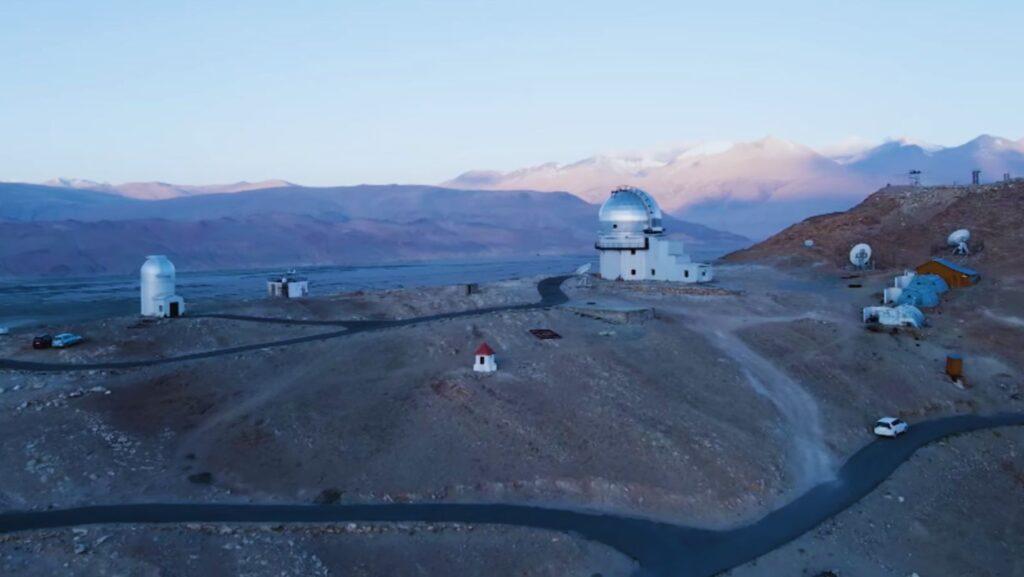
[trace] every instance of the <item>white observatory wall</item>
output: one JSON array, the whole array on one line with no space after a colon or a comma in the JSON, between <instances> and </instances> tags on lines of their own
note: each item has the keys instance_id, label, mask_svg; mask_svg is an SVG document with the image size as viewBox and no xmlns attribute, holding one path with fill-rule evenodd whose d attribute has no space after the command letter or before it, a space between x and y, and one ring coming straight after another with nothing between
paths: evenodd
<instances>
[{"instance_id":1,"label":"white observatory wall","mask_svg":"<svg viewBox=\"0 0 1024 577\"><path fill-rule=\"evenodd\" d=\"M641 280L649 277L649 251L641 249L627 250L608 250L602 252L602 277L614 280L620 276L625 280ZM605 254L609 255L609 259L615 263L608 270L615 276L606 276L604 264ZM637 274L632 274L633 270Z\"/></svg>"},{"instance_id":2,"label":"white observatory wall","mask_svg":"<svg viewBox=\"0 0 1024 577\"><path fill-rule=\"evenodd\" d=\"M142 267L140 275L140 296L141 314L145 316L162 316L158 308L161 302L174 295L176 290L175 269L167 258L149 258Z\"/></svg>"}]
</instances>

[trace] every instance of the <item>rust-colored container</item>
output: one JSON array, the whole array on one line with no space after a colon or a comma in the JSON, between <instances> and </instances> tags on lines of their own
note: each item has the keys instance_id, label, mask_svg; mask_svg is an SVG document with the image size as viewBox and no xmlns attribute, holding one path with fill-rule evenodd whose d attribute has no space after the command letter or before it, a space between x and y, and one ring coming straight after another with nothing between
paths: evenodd
<instances>
[{"instance_id":1,"label":"rust-colored container","mask_svg":"<svg viewBox=\"0 0 1024 577\"><path fill-rule=\"evenodd\" d=\"M962 379L963 375L963 360L961 356L957 354L951 354L947 356L946 363L946 373L951 379L956 380Z\"/></svg>"}]
</instances>

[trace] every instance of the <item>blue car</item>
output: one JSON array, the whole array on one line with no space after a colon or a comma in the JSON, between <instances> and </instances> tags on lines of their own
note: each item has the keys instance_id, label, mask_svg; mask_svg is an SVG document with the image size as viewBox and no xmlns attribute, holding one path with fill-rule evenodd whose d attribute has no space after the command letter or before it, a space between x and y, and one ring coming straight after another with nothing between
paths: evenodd
<instances>
[{"instance_id":1,"label":"blue car","mask_svg":"<svg viewBox=\"0 0 1024 577\"><path fill-rule=\"evenodd\" d=\"M71 333L62 333L53 337L52 344L51 346L55 348L63 348L72 346L80 343L84 341L84 338L79 335Z\"/></svg>"}]
</instances>

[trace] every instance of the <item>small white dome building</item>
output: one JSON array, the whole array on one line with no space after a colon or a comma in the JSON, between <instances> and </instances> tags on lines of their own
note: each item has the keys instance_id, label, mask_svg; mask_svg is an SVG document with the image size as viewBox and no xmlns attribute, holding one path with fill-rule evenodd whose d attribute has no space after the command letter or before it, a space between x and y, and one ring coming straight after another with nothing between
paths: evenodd
<instances>
[{"instance_id":1,"label":"small white dome building","mask_svg":"<svg viewBox=\"0 0 1024 577\"><path fill-rule=\"evenodd\" d=\"M474 360L473 369L477 372L491 373L497 370L494 352L485 341L476 350L474 354Z\"/></svg>"},{"instance_id":2,"label":"small white dome building","mask_svg":"<svg viewBox=\"0 0 1024 577\"><path fill-rule=\"evenodd\" d=\"M610 196L601 207L599 217L601 228L596 247L600 254L600 273L602 278L612 280L661 280L692 283L707 282L713 279L713 270L711 265L693 262L684 251L682 242L665 238L660 207L650 195L640 189L629 187L622 187L612 191Z\"/></svg>"},{"instance_id":3,"label":"small white dome building","mask_svg":"<svg viewBox=\"0 0 1024 577\"><path fill-rule=\"evenodd\" d=\"M149 255L140 270L140 293L141 315L152 317L175 317L183 315L185 311L184 299L176 295L176 273L174 265L163 255Z\"/></svg>"}]
</instances>

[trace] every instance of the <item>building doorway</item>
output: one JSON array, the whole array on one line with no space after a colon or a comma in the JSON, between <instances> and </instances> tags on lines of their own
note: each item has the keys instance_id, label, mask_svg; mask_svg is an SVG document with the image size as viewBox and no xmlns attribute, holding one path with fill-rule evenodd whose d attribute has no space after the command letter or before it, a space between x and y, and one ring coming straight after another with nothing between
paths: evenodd
<instances>
[{"instance_id":1,"label":"building doorway","mask_svg":"<svg viewBox=\"0 0 1024 577\"><path fill-rule=\"evenodd\" d=\"M179 302L170 302L169 305L169 317L178 317L180 313L179 310Z\"/></svg>"}]
</instances>

